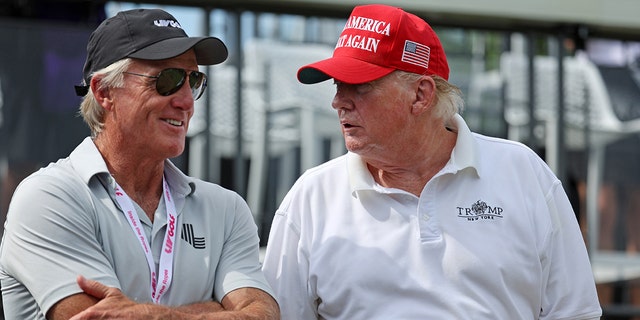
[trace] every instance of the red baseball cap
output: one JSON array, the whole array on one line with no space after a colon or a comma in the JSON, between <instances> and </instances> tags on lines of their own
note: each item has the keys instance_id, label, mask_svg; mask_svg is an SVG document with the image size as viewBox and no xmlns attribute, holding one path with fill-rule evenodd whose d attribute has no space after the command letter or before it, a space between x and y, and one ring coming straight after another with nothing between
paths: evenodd
<instances>
[{"instance_id":1,"label":"red baseball cap","mask_svg":"<svg viewBox=\"0 0 640 320\"><path fill-rule=\"evenodd\" d=\"M424 20L399 8L385 5L371 5L355 6L338 40L332 57L301 67L298 71L297 77L300 82L306 84L313 84L333 78L341 82L352 84L366 83L382 77L396 70L400 70L420 74L436 75L448 80L449 74L449 68L444 50L435 32Z\"/></svg>"}]
</instances>

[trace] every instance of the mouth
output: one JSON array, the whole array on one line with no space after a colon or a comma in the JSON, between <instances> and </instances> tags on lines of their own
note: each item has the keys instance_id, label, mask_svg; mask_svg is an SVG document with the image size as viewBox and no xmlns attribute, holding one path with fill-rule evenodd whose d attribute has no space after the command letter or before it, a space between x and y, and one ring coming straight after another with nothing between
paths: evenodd
<instances>
[{"instance_id":1,"label":"mouth","mask_svg":"<svg viewBox=\"0 0 640 320\"><path fill-rule=\"evenodd\" d=\"M179 127L183 125L183 122L179 120L173 119L164 119L162 120L168 123L173 126Z\"/></svg>"},{"instance_id":2,"label":"mouth","mask_svg":"<svg viewBox=\"0 0 640 320\"><path fill-rule=\"evenodd\" d=\"M341 124L343 128L348 129L355 127L357 127L357 126L349 122L345 121L341 121Z\"/></svg>"}]
</instances>

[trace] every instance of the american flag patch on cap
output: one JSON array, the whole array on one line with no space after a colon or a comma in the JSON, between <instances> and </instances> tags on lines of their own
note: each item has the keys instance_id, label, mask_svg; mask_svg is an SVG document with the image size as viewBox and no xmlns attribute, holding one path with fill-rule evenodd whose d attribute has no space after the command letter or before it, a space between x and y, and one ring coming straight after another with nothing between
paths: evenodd
<instances>
[{"instance_id":1,"label":"american flag patch on cap","mask_svg":"<svg viewBox=\"0 0 640 320\"><path fill-rule=\"evenodd\" d=\"M412 41L406 40L401 61L409 63L423 67L428 68L430 54L430 50L429 46L418 43Z\"/></svg>"}]
</instances>

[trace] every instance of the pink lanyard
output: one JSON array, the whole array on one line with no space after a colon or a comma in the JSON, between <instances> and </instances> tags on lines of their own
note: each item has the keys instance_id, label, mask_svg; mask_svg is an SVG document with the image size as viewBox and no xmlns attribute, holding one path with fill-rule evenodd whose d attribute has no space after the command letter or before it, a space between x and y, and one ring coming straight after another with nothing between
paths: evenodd
<instances>
[{"instance_id":1,"label":"pink lanyard","mask_svg":"<svg viewBox=\"0 0 640 320\"><path fill-rule=\"evenodd\" d=\"M116 199L123 211L134 233L137 237L146 257L151 275L151 297L154 303L159 304L161 297L168 289L171 283L173 270L174 249L174 245L179 226L176 209L171 197L169 187L163 175L163 190L165 203L167 214L167 229L165 236L159 263L159 274L156 273L154 261L145 232L142 229L141 224L130 197L121 188L116 181L115 193ZM157 285L160 280L160 286ZM162 279L158 279L161 275Z\"/></svg>"}]
</instances>

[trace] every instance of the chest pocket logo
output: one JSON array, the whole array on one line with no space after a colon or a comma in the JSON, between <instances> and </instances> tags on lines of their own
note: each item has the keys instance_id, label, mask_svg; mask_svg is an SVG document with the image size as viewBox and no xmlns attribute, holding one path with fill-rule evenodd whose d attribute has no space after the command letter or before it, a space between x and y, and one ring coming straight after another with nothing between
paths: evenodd
<instances>
[{"instance_id":1,"label":"chest pocket logo","mask_svg":"<svg viewBox=\"0 0 640 320\"><path fill-rule=\"evenodd\" d=\"M467 219L467 221L490 220L494 220L503 218L503 211L504 211L502 207L492 206L481 200L478 200L469 207L456 207L458 212L458 217L460 218Z\"/></svg>"},{"instance_id":2,"label":"chest pocket logo","mask_svg":"<svg viewBox=\"0 0 640 320\"><path fill-rule=\"evenodd\" d=\"M181 229L181 239L185 240L187 242L191 245L196 249L204 249L206 248L205 237L196 237L192 224L183 224L183 226Z\"/></svg>"}]
</instances>

